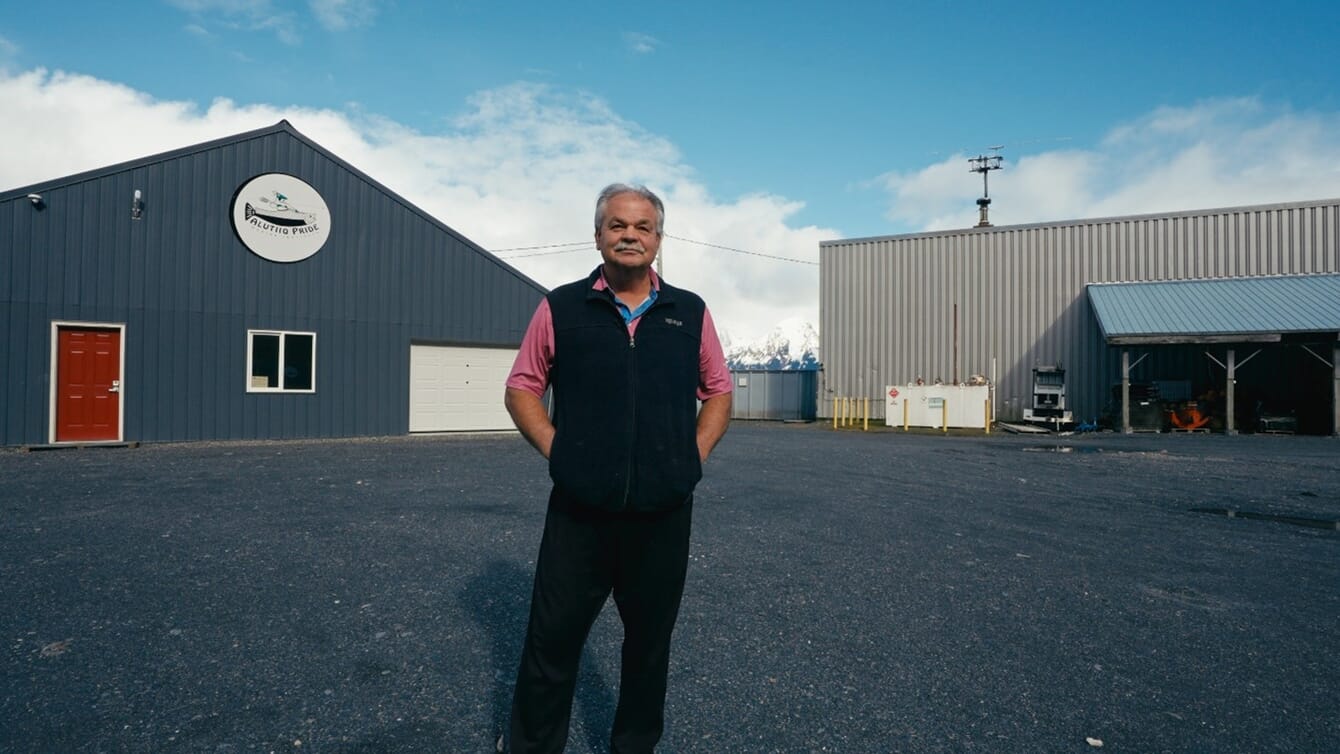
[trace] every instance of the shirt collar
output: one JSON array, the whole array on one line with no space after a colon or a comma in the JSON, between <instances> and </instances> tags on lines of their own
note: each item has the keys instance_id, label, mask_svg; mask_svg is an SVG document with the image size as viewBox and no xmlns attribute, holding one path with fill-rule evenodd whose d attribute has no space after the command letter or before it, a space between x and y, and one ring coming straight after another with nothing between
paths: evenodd
<instances>
[{"instance_id":1,"label":"shirt collar","mask_svg":"<svg viewBox=\"0 0 1340 754\"><path fill-rule=\"evenodd\" d=\"M593 290L602 291L607 290L609 287L604 274L603 265L598 268L599 272L592 286ZM654 269L649 269L648 272L650 276L651 284L651 288L653 292L658 292L661 287L659 277Z\"/></svg>"}]
</instances>

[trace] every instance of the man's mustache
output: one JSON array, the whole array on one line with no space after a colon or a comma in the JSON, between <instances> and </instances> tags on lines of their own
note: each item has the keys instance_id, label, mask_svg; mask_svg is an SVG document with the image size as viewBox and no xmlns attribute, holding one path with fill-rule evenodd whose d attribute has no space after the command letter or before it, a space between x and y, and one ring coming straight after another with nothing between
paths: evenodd
<instances>
[{"instance_id":1,"label":"man's mustache","mask_svg":"<svg viewBox=\"0 0 1340 754\"><path fill-rule=\"evenodd\" d=\"M640 244L628 242L619 242L613 247L612 251L634 250L642 254L645 250Z\"/></svg>"}]
</instances>

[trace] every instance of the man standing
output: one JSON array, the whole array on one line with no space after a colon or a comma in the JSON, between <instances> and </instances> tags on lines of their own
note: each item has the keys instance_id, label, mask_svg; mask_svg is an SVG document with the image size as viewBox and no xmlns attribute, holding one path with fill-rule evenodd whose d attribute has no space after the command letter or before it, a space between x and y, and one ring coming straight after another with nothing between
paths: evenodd
<instances>
[{"instance_id":1,"label":"man standing","mask_svg":"<svg viewBox=\"0 0 1340 754\"><path fill-rule=\"evenodd\" d=\"M589 630L611 591L624 627L619 698L611 736L612 753L652 752L662 735L670 642L683 590L687 566L693 490L701 475L701 466L728 427L732 383L711 317L699 296L661 281L652 269L663 236L664 206L646 187L614 184L600 192L595 210L595 241L604 262L586 278L554 289L538 305L507 383L505 404L520 433L547 459L553 484L535 574L530 617L513 700L510 740L512 754L562 751L566 742L580 656ZM551 385L555 410L552 422L540 398Z\"/></svg>"}]
</instances>

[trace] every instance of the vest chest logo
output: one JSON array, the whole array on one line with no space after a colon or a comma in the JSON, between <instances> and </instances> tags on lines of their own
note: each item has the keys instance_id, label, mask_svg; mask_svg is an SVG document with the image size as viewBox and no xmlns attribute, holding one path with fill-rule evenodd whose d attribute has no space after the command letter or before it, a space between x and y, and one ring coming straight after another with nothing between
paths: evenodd
<instances>
[{"instance_id":1,"label":"vest chest logo","mask_svg":"<svg viewBox=\"0 0 1340 754\"><path fill-rule=\"evenodd\" d=\"M677 327L683 327L683 321L669 317L665 317L664 320L666 324L671 325Z\"/></svg>"}]
</instances>

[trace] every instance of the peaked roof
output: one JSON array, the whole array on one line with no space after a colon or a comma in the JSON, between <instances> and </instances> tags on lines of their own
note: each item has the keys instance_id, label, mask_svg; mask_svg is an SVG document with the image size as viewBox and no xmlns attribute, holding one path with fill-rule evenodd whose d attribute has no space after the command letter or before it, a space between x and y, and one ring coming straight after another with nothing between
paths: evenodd
<instances>
[{"instance_id":1,"label":"peaked roof","mask_svg":"<svg viewBox=\"0 0 1340 754\"><path fill-rule=\"evenodd\" d=\"M541 293L546 292L546 288L421 208L401 196L353 165L301 133L284 118L273 125L79 173L47 180L27 186L0 191L0 202L26 197L30 193L38 193L158 163L236 143L279 133L286 133L358 177L439 229L455 237L468 247L527 283Z\"/></svg>"},{"instance_id":2,"label":"peaked roof","mask_svg":"<svg viewBox=\"0 0 1340 754\"><path fill-rule=\"evenodd\" d=\"M0 191L0 202L32 193L50 190L174 159L180 157L210 150L223 146L282 132L289 134L358 175L383 188L369 177L342 159L330 152L299 132L286 120L280 120L276 124L191 145L69 175L56 177L21 187Z\"/></svg>"},{"instance_id":3,"label":"peaked roof","mask_svg":"<svg viewBox=\"0 0 1340 754\"><path fill-rule=\"evenodd\" d=\"M1279 341L1283 334L1308 333L1340 333L1340 274L1326 274L1191 280L1089 284L1086 291L1104 336L1109 344Z\"/></svg>"}]
</instances>

